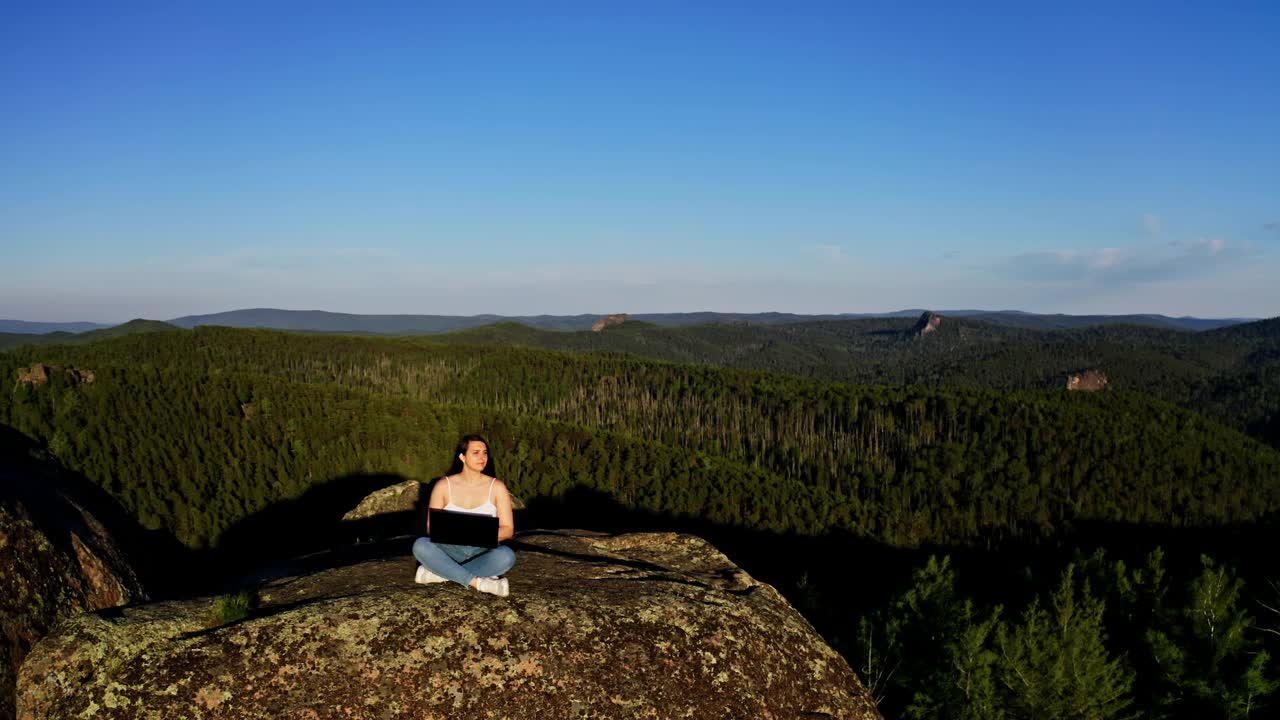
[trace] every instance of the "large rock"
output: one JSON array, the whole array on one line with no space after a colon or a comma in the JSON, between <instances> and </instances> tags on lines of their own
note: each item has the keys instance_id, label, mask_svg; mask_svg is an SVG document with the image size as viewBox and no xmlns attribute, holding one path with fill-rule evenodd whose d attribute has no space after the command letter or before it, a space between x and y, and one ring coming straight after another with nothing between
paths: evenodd
<instances>
[{"instance_id":1,"label":"large rock","mask_svg":"<svg viewBox=\"0 0 1280 720\"><path fill-rule=\"evenodd\" d=\"M1078 391L1093 392L1102 390L1106 388L1108 384L1107 376L1099 370L1092 369L1068 375L1066 386L1067 390L1074 391Z\"/></svg>"},{"instance_id":2,"label":"large rock","mask_svg":"<svg viewBox=\"0 0 1280 720\"><path fill-rule=\"evenodd\" d=\"M593 332L600 332L609 327L617 326L629 320L629 315L626 313L620 313L618 314L612 314L593 323L591 330Z\"/></svg>"},{"instance_id":3,"label":"large rock","mask_svg":"<svg viewBox=\"0 0 1280 720\"><path fill-rule=\"evenodd\" d=\"M453 584L421 586L412 583L413 562L406 554L281 577L260 587L261 606L250 619L211 629L206 626L211 600L174 601L80 616L37 645L20 671L19 718L471 718L880 718L870 698L848 665L774 589L751 578L703 540L675 534L604 536L580 532L521 534L509 598L484 595Z\"/></svg>"},{"instance_id":4,"label":"large rock","mask_svg":"<svg viewBox=\"0 0 1280 720\"><path fill-rule=\"evenodd\" d=\"M6 452L0 454L0 462L8 466L0 471L0 584L0 628L5 642L0 660L0 718L14 718L14 693L16 673L32 646L60 621L90 610L116 606L146 597L134 570L101 518L87 507L94 505L55 466L35 464ZM0 431L13 432L0 425Z\"/></svg>"},{"instance_id":5,"label":"large rock","mask_svg":"<svg viewBox=\"0 0 1280 720\"><path fill-rule=\"evenodd\" d=\"M354 508L343 515L342 520L346 523L366 523L388 518L394 519L398 524L393 526L400 530L399 535L407 532L410 526L403 518L419 515L429 499L432 483L422 483L417 480L407 480L400 483L379 489L364 497ZM520 499L513 495L511 497L513 509L520 510L526 507Z\"/></svg>"},{"instance_id":6,"label":"large rock","mask_svg":"<svg viewBox=\"0 0 1280 720\"><path fill-rule=\"evenodd\" d=\"M912 331L912 335L918 338L933 332L936 332L941 324L942 317L931 311L925 311L919 318Z\"/></svg>"},{"instance_id":7,"label":"large rock","mask_svg":"<svg viewBox=\"0 0 1280 720\"><path fill-rule=\"evenodd\" d=\"M36 363L29 367L18 368L15 389L25 384L37 387L48 382L56 372L63 372L73 385L94 383L96 376L93 370L89 370L49 366L42 363Z\"/></svg>"},{"instance_id":8,"label":"large rock","mask_svg":"<svg viewBox=\"0 0 1280 720\"><path fill-rule=\"evenodd\" d=\"M342 520L348 522L364 520L383 515L398 513L412 513L417 511L419 502L427 498L428 491L418 480L408 480L376 491L363 498L357 506L343 516Z\"/></svg>"}]
</instances>

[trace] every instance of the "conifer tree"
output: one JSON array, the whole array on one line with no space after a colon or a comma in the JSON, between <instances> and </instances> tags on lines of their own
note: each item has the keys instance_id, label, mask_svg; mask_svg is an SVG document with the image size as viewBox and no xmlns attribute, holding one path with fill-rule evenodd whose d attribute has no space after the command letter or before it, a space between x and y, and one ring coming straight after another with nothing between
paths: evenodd
<instances>
[{"instance_id":1,"label":"conifer tree","mask_svg":"<svg viewBox=\"0 0 1280 720\"><path fill-rule=\"evenodd\" d=\"M1024 613L1020 624L999 626L995 642L1000 656L997 673L1010 717L1031 720L1102 720L1120 716L1131 703L1132 672L1119 660L1111 658L1105 646L1106 636L1103 627L1104 604L1091 596L1087 582L1077 589L1074 566L1068 566L1057 589L1050 598L1047 608L1037 601Z\"/></svg>"},{"instance_id":2,"label":"conifer tree","mask_svg":"<svg viewBox=\"0 0 1280 720\"><path fill-rule=\"evenodd\" d=\"M1146 635L1153 657L1166 681L1160 702L1165 708L1183 715L1192 714L1199 717L1231 719L1257 717L1280 685L1266 651L1261 649L1254 619L1238 604L1245 584L1229 570L1202 556L1202 573L1189 584L1186 605L1170 612L1165 628L1153 628Z\"/></svg>"}]
</instances>

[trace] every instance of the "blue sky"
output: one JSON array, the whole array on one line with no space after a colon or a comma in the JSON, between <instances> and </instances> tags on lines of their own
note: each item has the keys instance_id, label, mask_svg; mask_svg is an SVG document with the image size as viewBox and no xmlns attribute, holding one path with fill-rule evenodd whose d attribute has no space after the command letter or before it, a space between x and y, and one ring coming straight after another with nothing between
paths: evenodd
<instances>
[{"instance_id":1,"label":"blue sky","mask_svg":"<svg viewBox=\"0 0 1280 720\"><path fill-rule=\"evenodd\" d=\"M499 314L695 311L875 312L911 307L1262 317L1280 313L1280 4L1260 3L432 3L31 3L0 0L0 318L117 321L265 306L364 313Z\"/></svg>"}]
</instances>

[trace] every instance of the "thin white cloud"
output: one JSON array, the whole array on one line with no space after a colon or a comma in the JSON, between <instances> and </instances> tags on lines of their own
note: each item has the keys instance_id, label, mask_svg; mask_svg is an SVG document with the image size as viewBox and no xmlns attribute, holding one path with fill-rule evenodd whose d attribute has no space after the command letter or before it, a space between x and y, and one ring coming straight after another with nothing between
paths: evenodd
<instances>
[{"instance_id":1,"label":"thin white cloud","mask_svg":"<svg viewBox=\"0 0 1280 720\"><path fill-rule=\"evenodd\" d=\"M287 249L245 248L223 253L177 257L151 258L144 263L150 268L180 272L288 271L293 270L311 269L319 265L340 265L359 260L394 260L400 256L396 251L380 248L341 247L337 248L295 248Z\"/></svg>"},{"instance_id":2,"label":"thin white cloud","mask_svg":"<svg viewBox=\"0 0 1280 720\"><path fill-rule=\"evenodd\" d=\"M1103 248L1087 254L1086 259L1090 268L1099 271L1107 271L1111 269L1119 267L1127 261L1126 252L1119 248Z\"/></svg>"},{"instance_id":3,"label":"thin white cloud","mask_svg":"<svg viewBox=\"0 0 1280 720\"><path fill-rule=\"evenodd\" d=\"M1050 283L1089 283L1108 286L1121 286L1180 278L1205 277L1219 272L1222 268L1258 254L1257 248L1250 242L1233 243L1223 238L1204 238L1191 241L1174 241L1157 248L1108 248L1028 253L1016 256L1003 263L1006 272L1022 280Z\"/></svg>"},{"instance_id":4,"label":"thin white cloud","mask_svg":"<svg viewBox=\"0 0 1280 720\"><path fill-rule=\"evenodd\" d=\"M842 262L848 258L844 253L842 246L836 245L819 245L815 248L823 259L835 262Z\"/></svg>"},{"instance_id":5,"label":"thin white cloud","mask_svg":"<svg viewBox=\"0 0 1280 720\"><path fill-rule=\"evenodd\" d=\"M1221 238L1213 238L1209 239L1200 239L1191 244L1190 249L1193 254L1198 254L1214 256L1218 255L1228 250L1228 245L1225 239ZM1245 247L1242 243L1242 249Z\"/></svg>"},{"instance_id":6,"label":"thin white cloud","mask_svg":"<svg viewBox=\"0 0 1280 720\"><path fill-rule=\"evenodd\" d=\"M1153 214L1146 214L1142 216L1142 222L1144 230L1148 236L1156 238L1164 237L1164 232L1162 222L1159 217Z\"/></svg>"}]
</instances>

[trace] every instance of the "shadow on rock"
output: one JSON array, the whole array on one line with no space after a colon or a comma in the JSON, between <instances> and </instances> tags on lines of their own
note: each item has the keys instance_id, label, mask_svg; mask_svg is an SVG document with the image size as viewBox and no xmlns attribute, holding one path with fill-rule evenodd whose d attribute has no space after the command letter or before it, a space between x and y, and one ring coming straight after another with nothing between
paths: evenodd
<instances>
[{"instance_id":1,"label":"shadow on rock","mask_svg":"<svg viewBox=\"0 0 1280 720\"><path fill-rule=\"evenodd\" d=\"M0 578L6 579L0 601L0 635L8 641L0 646L0 718L14 718L15 675L31 648L57 624L87 611L109 608L146 599L159 583L161 566L176 545L141 528L112 497L80 475L64 468L38 444L11 427L0 425Z\"/></svg>"},{"instance_id":2,"label":"shadow on rock","mask_svg":"<svg viewBox=\"0 0 1280 720\"><path fill-rule=\"evenodd\" d=\"M406 481L397 474L354 474L315 484L297 498L278 501L238 522L220 536L211 557L221 570L229 573L308 554L345 547L360 539L412 534L414 525L410 512L398 517L376 517L366 522L344 523L341 518L371 492Z\"/></svg>"}]
</instances>

